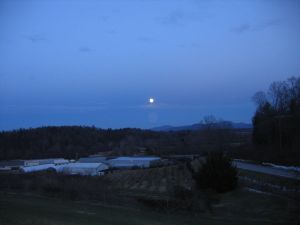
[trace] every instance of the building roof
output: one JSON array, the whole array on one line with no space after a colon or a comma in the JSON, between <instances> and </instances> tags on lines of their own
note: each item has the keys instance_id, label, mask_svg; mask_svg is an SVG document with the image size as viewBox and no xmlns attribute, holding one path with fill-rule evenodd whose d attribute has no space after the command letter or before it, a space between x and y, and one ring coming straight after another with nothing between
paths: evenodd
<instances>
[{"instance_id":1,"label":"building roof","mask_svg":"<svg viewBox=\"0 0 300 225\"><path fill-rule=\"evenodd\" d=\"M29 159L24 161L29 162L36 162L34 161L44 162L53 161L51 162L55 161L58 161L67 160L63 158L45 158L43 159Z\"/></svg>"},{"instance_id":2,"label":"building roof","mask_svg":"<svg viewBox=\"0 0 300 225\"><path fill-rule=\"evenodd\" d=\"M160 160L160 157L118 157L110 160L111 161L149 161L156 160Z\"/></svg>"},{"instance_id":3,"label":"building roof","mask_svg":"<svg viewBox=\"0 0 300 225\"><path fill-rule=\"evenodd\" d=\"M84 157L79 159L78 162L83 163L98 163L105 162L107 158L108 157L102 157L100 156L96 157L92 156L94 157Z\"/></svg>"},{"instance_id":4,"label":"building roof","mask_svg":"<svg viewBox=\"0 0 300 225\"><path fill-rule=\"evenodd\" d=\"M71 163L64 166L66 168L82 168L91 169L95 168L95 169L101 166L108 167L106 164L102 163L82 163L78 162L80 163Z\"/></svg>"},{"instance_id":5,"label":"building roof","mask_svg":"<svg viewBox=\"0 0 300 225\"><path fill-rule=\"evenodd\" d=\"M24 160L11 160L7 161L0 161L0 167L10 167L19 166L23 166L24 164Z\"/></svg>"},{"instance_id":6,"label":"building roof","mask_svg":"<svg viewBox=\"0 0 300 225\"><path fill-rule=\"evenodd\" d=\"M42 165L26 166L22 166L21 169L23 172L32 172L45 170L53 168L54 169L55 169L55 165L53 164L42 164Z\"/></svg>"}]
</instances>

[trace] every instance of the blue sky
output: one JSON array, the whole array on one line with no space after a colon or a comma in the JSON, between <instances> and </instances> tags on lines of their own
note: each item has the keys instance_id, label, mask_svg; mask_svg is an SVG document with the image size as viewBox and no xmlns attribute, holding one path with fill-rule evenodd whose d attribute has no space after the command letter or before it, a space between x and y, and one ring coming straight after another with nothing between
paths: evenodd
<instances>
[{"instance_id":1,"label":"blue sky","mask_svg":"<svg viewBox=\"0 0 300 225\"><path fill-rule=\"evenodd\" d=\"M272 81L283 80L291 76L300 76L300 1L263 1L216 1L200 0L196 1L116 0L65 1L53 0L28 1L0 0L0 129L4 130L51 125L93 125L104 128L135 127L148 128L163 125L181 125L199 122L203 116L212 114L219 118L240 122L250 122L255 109L250 97L257 91L266 90ZM155 98L155 104L148 105L149 96Z\"/></svg>"}]
</instances>

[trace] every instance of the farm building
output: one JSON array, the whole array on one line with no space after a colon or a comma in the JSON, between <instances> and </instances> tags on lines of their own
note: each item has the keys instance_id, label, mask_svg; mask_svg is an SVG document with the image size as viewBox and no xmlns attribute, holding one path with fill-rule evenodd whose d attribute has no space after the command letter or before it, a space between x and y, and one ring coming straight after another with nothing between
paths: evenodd
<instances>
[{"instance_id":1,"label":"farm building","mask_svg":"<svg viewBox=\"0 0 300 225\"><path fill-rule=\"evenodd\" d=\"M68 160L61 158L52 158L48 159L38 159L28 160L24 160L24 166L32 166L48 164L60 165L69 163L69 160Z\"/></svg>"},{"instance_id":2,"label":"farm building","mask_svg":"<svg viewBox=\"0 0 300 225\"><path fill-rule=\"evenodd\" d=\"M76 162L83 163L105 163L107 159L107 157L101 156L91 156L87 157L81 158Z\"/></svg>"},{"instance_id":3,"label":"farm building","mask_svg":"<svg viewBox=\"0 0 300 225\"><path fill-rule=\"evenodd\" d=\"M4 161L0 162L0 171L6 171L8 172L12 170L19 170L19 171L27 173L28 172L32 172L46 170L51 168L56 170L56 172L59 168L59 166L62 166L69 163L69 160L68 160L61 158L56 158L52 159L43 159L23 160L16 160Z\"/></svg>"},{"instance_id":4,"label":"farm building","mask_svg":"<svg viewBox=\"0 0 300 225\"><path fill-rule=\"evenodd\" d=\"M60 165L69 163L69 160L68 160L61 158L55 158L51 159L51 158L49 159L41 159L23 160L17 160L1 161L0 164L0 168L14 168L18 169L22 167L34 166L48 164Z\"/></svg>"},{"instance_id":5,"label":"farm building","mask_svg":"<svg viewBox=\"0 0 300 225\"><path fill-rule=\"evenodd\" d=\"M172 159L180 161L190 161L195 159L199 157L199 155L195 154L190 154L188 155L171 155L167 157L170 159Z\"/></svg>"},{"instance_id":6,"label":"farm building","mask_svg":"<svg viewBox=\"0 0 300 225\"><path fill-rule=\"evenodd\" d=\"M63 165L62 171L63 173L73 175L80 175L93 176L102 175L106 169L107 170L109 168L106 164L102 163L71 163L64 166Z\"/></svg>"},{"instance_id":7,"label":"farm building","mask_svg":"<svg viewBox=\"0 0 300 225\"><path fill-rule=\"evenodd\" d=\"M22 166L24 166L24 160L11 160L7 161L1 161L0 164L0 168L3 170L7 170L18 169Z\"/></svg>"},{"instance_id":8,"label":"farm building","mask_svg":"<svg viewBox=\"0 0 300 225\"><path fill-rule=\"evenodd\" d=\"M159 162L160 161L160 157L120 157L112 159L111 159L107 161L110 167L115 168L127 168L138 167L142 167L147 168Z\"/></svg>"},{"instance_id":9,"label":"farm building","mask_svg":"<svg viewBox=\"0 0 300 225\"><path fill-rule=\"evenodd\" d=\"M56 171L55 164L44 164L40 165L26 166L22 166L20 169L21 172L28 173L40 171L51 170Z\"/></svg>"}]
</instances>

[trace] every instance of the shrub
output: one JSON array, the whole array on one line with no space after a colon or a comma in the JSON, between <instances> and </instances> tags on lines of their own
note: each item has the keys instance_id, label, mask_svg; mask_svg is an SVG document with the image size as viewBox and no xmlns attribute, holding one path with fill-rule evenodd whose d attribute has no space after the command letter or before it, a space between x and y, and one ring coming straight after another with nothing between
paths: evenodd
<instances>
[{"instance_id":1,"label":"shrub","mask_svg":"<svg viewBox=\"0 0 300 225\"><path fill-rule=\"evenodd\" d=\"M207 155L206 160L198 171L194 173L194 178L199 189L212 189L219 193L223 193L235 189L237 185L237 171L235 167L232 163L232 160L224 155L223 152L213 152Z\"/></svg>"}]
</instances>

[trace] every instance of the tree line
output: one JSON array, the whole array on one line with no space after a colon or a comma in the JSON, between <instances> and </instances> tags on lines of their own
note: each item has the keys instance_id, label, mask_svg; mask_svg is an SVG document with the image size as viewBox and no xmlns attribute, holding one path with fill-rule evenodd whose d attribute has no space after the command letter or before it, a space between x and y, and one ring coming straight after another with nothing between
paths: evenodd
<instances>
[{"instance_id":1,"label":"tree line","mask_svg":"<svg viewBox=\"0 0 300 225\"><path fill-rule=\"evenodd\" d=\"M258 148L260 147L264 149L264 151L277 157L282 159L293 158L300 158L300 103L300 77L292 77L284 81L273 82L269 87L268 91L259 91L253 96L253 100L256 104L257 108L253 120L253 142Z\"/></svg>"},{"instance_id":2,"label":"tree line","mask_svg":"<svg viewBox=\"0 0 300 225\"><path fill-rule=\"evenodd\" d=\"M239 130L233 130L229 123L224 123L224 121L217 120L213 117L206 117L203 121L203 128L199 130L187 130L179 131L161 132L131 128L117 129L101 129L94 127L76 126L44 127L28 129L21 129L12 131L0 132L0 160L15 159L29 159L53 157L76 158L82 157L101 152L109 152L114 155L131 155L141 153L151 155L186 154L204 154L213 150L228 149L234 143L244 142L249 139L239 134Z\"/></svg>"},{"instance_id":3,"label":"tree line","mask_svg":"<svg viewBox=\"0 0 300 225\"><path fill-rule=\"evenodd\" d=\"M160 136L154 132L148 131L143 131L139 129L119 129L115 130L109 129L101 129L93 127L77 126L50 126L31 129L22 129L4 132L0 132L0 160L9 159L22 159L54 157L77 158L101 152L114 150L118 151L122 146L124 150L128 148L133 141L137 143L134 147L138 147L138 139L142 139L147 136L150 139L156 139Z\"/></svg>"}]
</instances>

